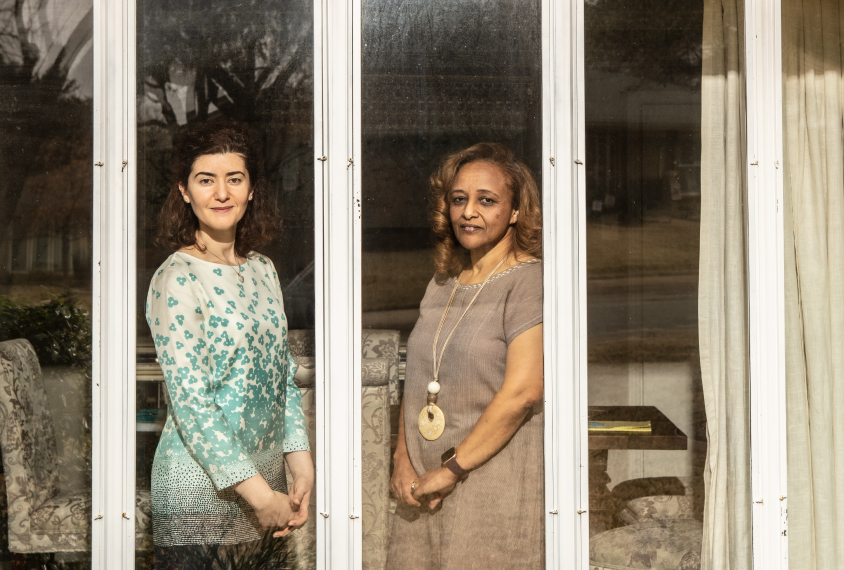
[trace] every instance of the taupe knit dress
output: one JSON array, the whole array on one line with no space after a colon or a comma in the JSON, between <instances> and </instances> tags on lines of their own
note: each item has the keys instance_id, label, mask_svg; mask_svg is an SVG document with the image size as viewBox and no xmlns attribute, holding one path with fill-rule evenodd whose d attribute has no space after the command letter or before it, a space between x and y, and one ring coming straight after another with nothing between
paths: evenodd
<instances>
[{"instance_id":1,"label":"taupe knit dress","mask_svg":"<svg viewBox=\"0 0 844 570\"><path fill-rule=\"evenodd\" d=\"M531 413L509 443L485 464L476 469L434 511L400 504L393 524L387 566L389 570L544 569L544 541L543 416L541 408ZM443 410L446 422L444 434L436 441L426 441L417 428L418 413L426 405L427 385L433 378L432 342L455 282L452 278L440 286L432 279L420 307L420 316L410 336L404 392L404 426L409 456L418 475L440 466L442 453L463 442L504 382L507 346L517 335L542 322L542 263L536 259L519 264L492 277L455 331L444 353L439 378L442 387L436 404ZM481 284L459 286L439 338L438 356L446 338Z\"/></svg>"}]
</instances>

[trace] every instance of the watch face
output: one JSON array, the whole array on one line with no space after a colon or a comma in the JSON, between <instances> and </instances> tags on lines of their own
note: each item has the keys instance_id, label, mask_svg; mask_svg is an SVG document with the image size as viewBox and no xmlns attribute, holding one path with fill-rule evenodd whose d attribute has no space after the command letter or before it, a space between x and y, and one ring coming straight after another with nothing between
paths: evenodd
<instances>
[{"instance_id":1,"label":"watch face","mask_svg":"<svg viewBox=\"0 0 844 570\"><path fill-rule=\"evenodd\" d=\"M441 462L444 463L446 462L454 456L456 452L454 446L443 453L441 457Z\"/></svg>"}]
</instances>

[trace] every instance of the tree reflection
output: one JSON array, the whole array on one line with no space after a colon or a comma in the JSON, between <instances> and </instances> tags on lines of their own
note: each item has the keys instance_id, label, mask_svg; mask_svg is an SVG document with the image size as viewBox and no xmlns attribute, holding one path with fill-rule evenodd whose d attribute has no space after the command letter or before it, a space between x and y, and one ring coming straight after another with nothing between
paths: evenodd
<instances>
[{"instance_id":1,"label":"tree reflection","mask_svg":"<svg viewBox=\"0 0 844 570\"><path fill-rule=\"evenodd\" d=\"M89 258L72 250L73 241L90 239L91 210L92 128L92 101L79 95L79 85L68 79L68 71L80 53L64 45L55 56L44 47L50 39L50 21L43 12L46 3L15 0L0 7L0 164L4 174L0 189L0 260L0 293L9 293L12 281L9 240L20 239L33 235L46 235L59 238L62 249L54 268L59 277L55 284L80 286L90 280Z\"/></svg>"},{"instance_id":2,"label":"tree reflection","mask_svg":"<svg viewBox=\"0 0 844 570\"><path fill-rule=\"evenodd\" d=\"M236 4L211 0L150 0L138 3L138 149L139 241L146 249L146 266L150 271L163 259L152 244L158 212L168 190L173 136L188 122L225 116L250 123L264 135L266 173L284 219L285 238L268 248L266 253L285 262L278 265L283 283L304 269L312 261L313 225L313 4L300 0L283 1L249 0ZM144 268L138 282L145 282Z\"/></svg>"},{"instance_id":3,"label":"tree reflection","mask_svg":"<svg viewBox=\"0 0 844 570\"><path fill-rule=\"evenodd\" d=\"M669 0L586 0L584 21L586 42L585 56L587 70L600 69L604 71L623 72L639 78L661 84L677 84L699 89L701 73L703 1Z\"/></svg>"}]
</instances>

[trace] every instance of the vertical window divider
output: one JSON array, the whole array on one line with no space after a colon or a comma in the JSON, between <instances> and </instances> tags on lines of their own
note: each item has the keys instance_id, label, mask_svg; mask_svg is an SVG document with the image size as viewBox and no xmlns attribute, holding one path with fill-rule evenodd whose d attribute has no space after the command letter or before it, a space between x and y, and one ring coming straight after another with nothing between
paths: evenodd
<instances>
[{"instance_id":1,"label":"vertical window divider","mask_svg":"<svg viewBox=\"0 0 844 570\"><path fill-rule=\"evenodd\" d=\"M781 0L748 0L745 11L747 110L748 212L749 324L750 329L751 477L753 533L753 564L756 569L774 570L788 568L786 419L785 396L784 237L782 203L783 177L782 70L781 47Z\"/></svg>"},{"instance_id":2,"label":"vertical window divider","mask_svg":"<svg viewBox=\"0 0 844 570\"><path fill-rule=\"evenodd\" d=\"M109 39L104 32L108 29L105 11L106 5L105 0L94 0L93 68L93 150L92 245L92 388L92 490L92 570L104 569L106 527L102 514L105 509L104 471L101 467L103 453L104 433L100 412L104 406L103 390L101 385L102 371L101 329L101 270L102 248L101 224L103 217L101 204L108 180L103 166L107 149L105 142L107 138L104 108L107 91L107 59Z\"/></svg>"},{"instance_id":3,"label":"vertical window divider","mask_svg":"<svg viewBox=\"0 0 844 570\"><path fill-rule=\"evenodd\" d=\"M586 568L588 564L588 467L586 367L585 224L585 124L584 119L583 0L565 3L543 0L542 11L543 86L543 205L544 313L546 540L546 568Z\"/></svg>"},{"instance_id":4,"label":"vertical window divider","mask_svg":"<svg viewBox=\"0 0 844 570\"><path fill-rule=\"evenodd\" d=\"M361 101L362 67L361 63L362 43L362 0L351 0L352 35L352 84L351 88L352 96L350 112L352 126L351 157L347 166L352 175L351 202L353 263L351 281L352 287L353 333L350 337L353 361L351 410L349 412L353 418L351 438L353 442L353 475L350 479L354 518L351 520L354 546L350 560L352 569L361 569L363 565L363 529L362 430L362 238L362 108Z\"/></svg>"},{"instance_id":5,"label":"vertical window divider","mask_svg":"<svg viewBox=\"0 0 844 570\"><path fill-rule=\"evenodd\" d=\"M318 470L318 487L322 492L318 502L319 529L318 569L362 568L361 479L361 374L360 335L361 326L360 275L360 59L360 2L356 0L319 4L326 22L321 26L321 78L323 94L322 129L315 134L321 137L325 160L318 160L317 180L322 180L322 200L317 202L322 218L317 223L318 266L323 265L317 272L317 330L323 346L318 355L318 448L322 448Z\"/></svg>"},{"instance_id":6,"label":"vertical window divider","mask_svg":"<svg viewBox=\"0 0 844 570\"><path fill-rule=\"evenodd\" d=\"M124 376L124 403L125 407L123 461L123 500L121 521L123 534L123 568L135 568L135 543L136 451L137 447L136 412L136 362L137 332L137 287L137 129L136 76L137 54L136 21L137 9L136 0L124 0L124 39L122 84L124 100L124 155L121 166L124 188L124 203L123 232L125 244L122 273L124 277L125 320L124 331L126 338L126 370Z\"/></svg>"},{"instance_id":7,"label":"vertical window divider","mask_svg":"<svg viewBox=\"0 0 844 570\"><path fill-rule=\"evenodd\" d=\"M315 488L316 496L316 564L318 570L325 569L328 550L326 538L329 534L326 471L327 459L327 449L326 424L322 419L325 412L325 371L326 336L324 324L325 274L325 250L324 221L326 215L327 191L327 169L325 156L327 152L327 127L326 114L328 106L326 84L327 62L327 50L325 44L328 33L326 27L327 0L314 0L313 10L314 18L314 158L314 211L315 269L314 273L315 295L315 353L316 357L315 368L316 375L315 388L316 418Z\"/></svg>"},{"instance_id":8,"label":"vertical window divider","mask_svg":"<svg viewBox=\"0 0 844 570\"><path fill-rule=\"evenodd\" d=\"M135 5L133 0L94 0L94 209L92 349L92 569L133 568L135 515L134 486L134 396L135 286L135 121Z\"/></svg>"}]
</instances>

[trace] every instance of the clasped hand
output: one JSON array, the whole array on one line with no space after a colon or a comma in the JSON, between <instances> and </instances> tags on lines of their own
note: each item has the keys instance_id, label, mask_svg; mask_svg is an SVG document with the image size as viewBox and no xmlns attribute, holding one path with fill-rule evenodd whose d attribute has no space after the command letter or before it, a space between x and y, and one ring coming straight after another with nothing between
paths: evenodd
<instances>
[{"instance_id":1,"label":"clasped hand","mask_svg":"<svg viewBox=\"0 0 844 570\"><path fill-rule=\"evenodd\" d=\"M454 489L458 480L457 476L447 468L441 467L429 471L417 478L414 470L408 461L406 465L397 465L391 481L391 489L394 495L405 504L418 507L425 504L432 509L442 502ZM410 489L415 479L416 483L415 491Z\"/></svg>"},{"instance_id":2,"label":"clasped hand","mask_svg":"<svg viewBox=\"0 0 844 570\"><path fill-rule=\"evenodd\" d=\"M266 529L282 529L273 533L273 537L284 537L294 530L302 527L307 521L311 489L313 485L307 478L294 478L290 494L288 495L275 491L259 504L253 506L259 523Z\"/></svg>"},{"instance_id":3,"label":"clasped hand","mask_svg":"<svg viewBox=\"0 0 844 570\"><path fill-rule=\"evenodd\" d=\"M413 498L422 503L428 502L428 507L432 509L442 502L454 489L459 479L452 471L445 467L440 467L431 470L422 475L417 481L416 487L412 494Z\"/></svg>"}]
</instances>

